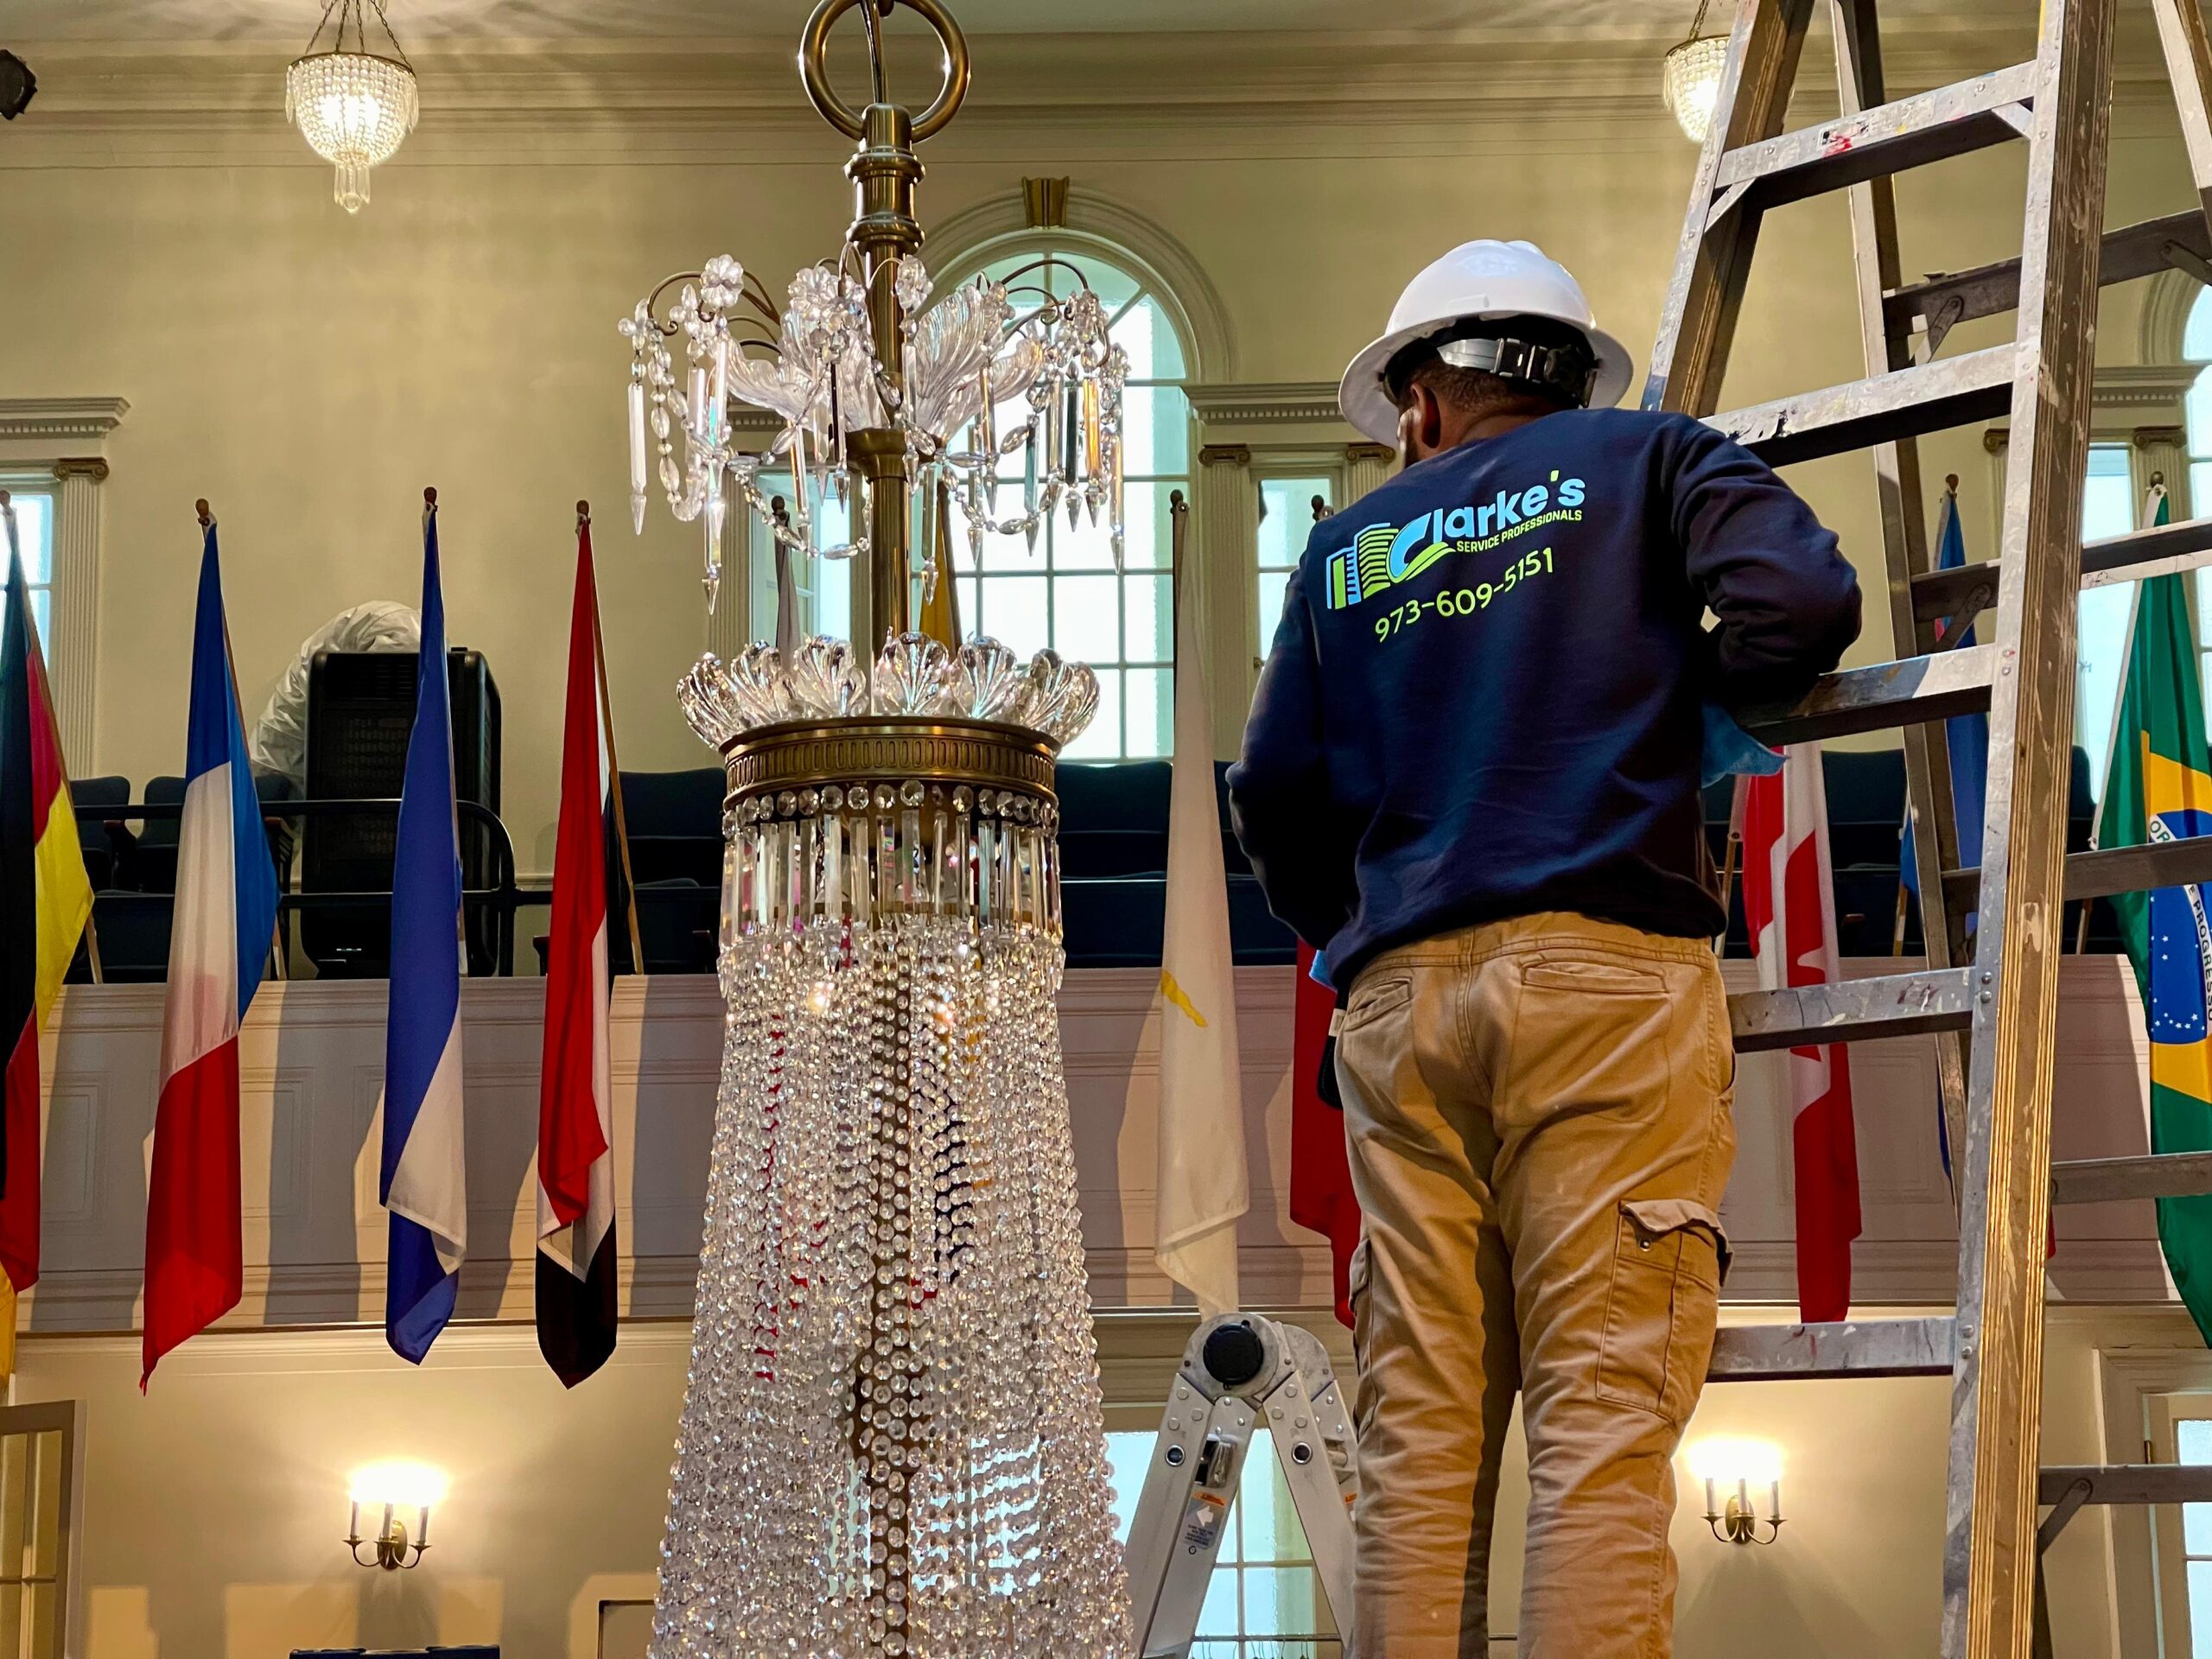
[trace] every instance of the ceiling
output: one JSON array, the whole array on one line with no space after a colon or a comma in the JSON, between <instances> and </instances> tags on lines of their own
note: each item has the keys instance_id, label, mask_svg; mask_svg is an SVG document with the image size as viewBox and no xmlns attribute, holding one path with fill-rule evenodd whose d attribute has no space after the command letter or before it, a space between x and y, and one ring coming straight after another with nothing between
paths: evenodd
<instances>
[{"instance_id":1,"label":"ceiling","mask_svg":"<svg viewBox=\"0 0 2212 1659\"><path fill-rule=\"evenodd\" d=\"M794 37L811 0L388 0L387 12L403 43L461 39L696 40L726 35ZM1267 31L1332 32L1371 30L1379 20L1370 0L950 0L962 27L974 33ZM321 16L321 0L0 0L0 41L304 41ZM1385 21L1390 32L1539 33L1552 38L1667 36L1687 31L1696 8L1692 0L1393 0ZM1987 19L2024 9L2032 16L2031 0L1892 0L1884 12ZM917 20L893 13L893 28L918 29Z\"/></svg>"}]
</instances>

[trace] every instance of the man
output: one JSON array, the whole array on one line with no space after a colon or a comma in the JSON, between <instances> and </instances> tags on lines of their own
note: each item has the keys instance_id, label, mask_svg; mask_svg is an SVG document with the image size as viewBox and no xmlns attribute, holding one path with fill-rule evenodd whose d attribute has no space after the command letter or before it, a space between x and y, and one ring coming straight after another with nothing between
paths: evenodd
<instances>
[{"instance_id":1,"label":"man","mask_svg":"<svg viewBox=\"0 0 2212 1659\"><path fill-rule=\"evenodd\" d=\"M1733 1155L1732 1038L1712 938L1726 925L1703 836L1699 771L1704 707L1802 694L1857 635L1860 603L1853 573L1805 505L1750 453L1688 417L1612 410L1632 375L1628 353L1596 325L1574 278L1529 244L1473 241L1416 276L1382 337L1353 360L1340 389L1345 416L1366 434L1400 444L1405 469L1353 506L1318 524L1294 575L1230 785L1235 827L1275 912L1324 952L1334 984L1348 990L1337 1053L1352 1171L1368 1232L1354 1267L1363 1489L1356 1515L1360 1659L1479 1659L1486 1654L1488 1554L1501 1452L1516 1389L1522 1394L1532 1486L1518 1640L1523 1659L1644 1659L1669 1652L1675 1568L1668 1543L1675 1451L1707 1369L1726 1248L1717 1211Z\"/></svg>"}]
</instances>

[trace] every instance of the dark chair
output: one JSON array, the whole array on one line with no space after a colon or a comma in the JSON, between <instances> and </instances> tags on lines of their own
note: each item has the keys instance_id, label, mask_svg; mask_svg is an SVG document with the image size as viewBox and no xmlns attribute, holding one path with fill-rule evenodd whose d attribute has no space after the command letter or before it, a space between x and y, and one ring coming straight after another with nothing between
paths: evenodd
<instances>
[{"instance_id":1,"label":"dark chair","mask_svg":"<svg viewBox=\"0 0 2212 1659\"><path fill-rule=\"evenodd\" d=\"M130 801L130 780L120 775L72 779L69 785L73 805L78 810L76 829L89 880L95 892L114 887L120 848L132 843L135 839L127 823L118 816L96 820L86 817L85 809L120 810Z\"/></svg>"},{"instance_id":2,"label":"dark chair","mask_svg":"<svg viewBox=\"0 0 2212 1659\"><path fill-rule=\"evenodd\" d=\"M1173 766L1165 760L1105 764L1070 762L1058 766L1054 785L1059 798L1064 921L1069 964L1074 967L1141 967L1159 965L1162 946ZM1228 825L1224 762L1215 766L1217 820L1221 827L1233 957L1239 965L1286 963L1295 960L1296 936L1274 918Z\"/></svg>"},{"instance_id":3,"label":"dark chair","mask_svg":"<svg viewBox=\"0 0 2212 1659\"><path fill-rule=\"evenodd\" d=\"M722 860L721 819L727 779L719 766L666 772L622 772L620 783L645 973L710 973L715 969ZM613 972L634 972L626 923L620 856L610 829L608 838L610 905L609 956Z\"/></svg>"}]
</instances>

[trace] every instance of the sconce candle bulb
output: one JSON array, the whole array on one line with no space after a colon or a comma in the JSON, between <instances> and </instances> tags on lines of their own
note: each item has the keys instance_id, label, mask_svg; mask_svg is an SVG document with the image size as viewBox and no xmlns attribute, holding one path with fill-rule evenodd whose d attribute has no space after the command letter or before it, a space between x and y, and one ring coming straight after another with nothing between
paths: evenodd
<instances>
[{"instance_id":1,"label":"sconce candle bulb","mask_svg":"<svg viewBox=\"0 0 2212 1659\"><path fill-rule=\"evenodd\" d=\"M1770 1441L1717 1436L1692 1445L1688 1454L1693 1474L1702 1479L1705 1491L1705 1518L1715 1538L1735 1544L1772 1544L1783 1523L1780 1495L1781 1450ZM1760 1516L1750 1494L1755 1484L1767 1486L1770 1494L1768 1514ZM1724 1503L1719 1496L1721 1487L1734 1486ZM1767 1529L1764 1536L1758 1535L1762 1523Z\"/></svg>"},{"instance_id":2,"label":"sconce candle bulb","mask_svg":"<svg viewBox=\"0 0 2212 1659\"><path fill-rule=\"evenodd\" d=\"M391 1571L417 1567L428 1545L428 1524L432 1508L442 1500L448 1489L445 1477L437 1470L418 1463L391 1461L370 1465L356 1471L351 1482L349 1525L345 1541L358 1565ZM374 1537L363 1535L359 1517L365 1503L373 1511L381 1506L381 1519ZM362 1546L371 1546L371 1554L363 1557Z\"/></svg>"}]
</instances>

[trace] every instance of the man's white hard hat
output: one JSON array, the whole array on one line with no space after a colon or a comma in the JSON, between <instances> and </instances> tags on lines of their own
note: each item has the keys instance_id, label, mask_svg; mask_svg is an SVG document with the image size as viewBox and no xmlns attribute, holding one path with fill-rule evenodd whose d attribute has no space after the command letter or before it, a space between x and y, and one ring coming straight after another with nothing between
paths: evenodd
<instances>
[{"instance_id":1,"label":"man's white hard hat","mask_svg":"<svg viewBox=\"0 0 2212 1659\"><path fill-rule=\"evenodd\" d=\"M1483 239L1463 243L1421 270L1404 289L1392 313L1388 331L1355 356L1340 382L1339 405L1347 421L1369 437L1388 443L1396 442L1399 412L1383 385L1384 369L1404 346L1465 321L1524 315L1550 319L1573 327L1586 338L1598 362L1590 406L1611 407L1625 394L1635 374L1633 359L1620 341L1597 327L1587 301L1573 275L1530 242Z\"/></svg>"}]
</instances>

